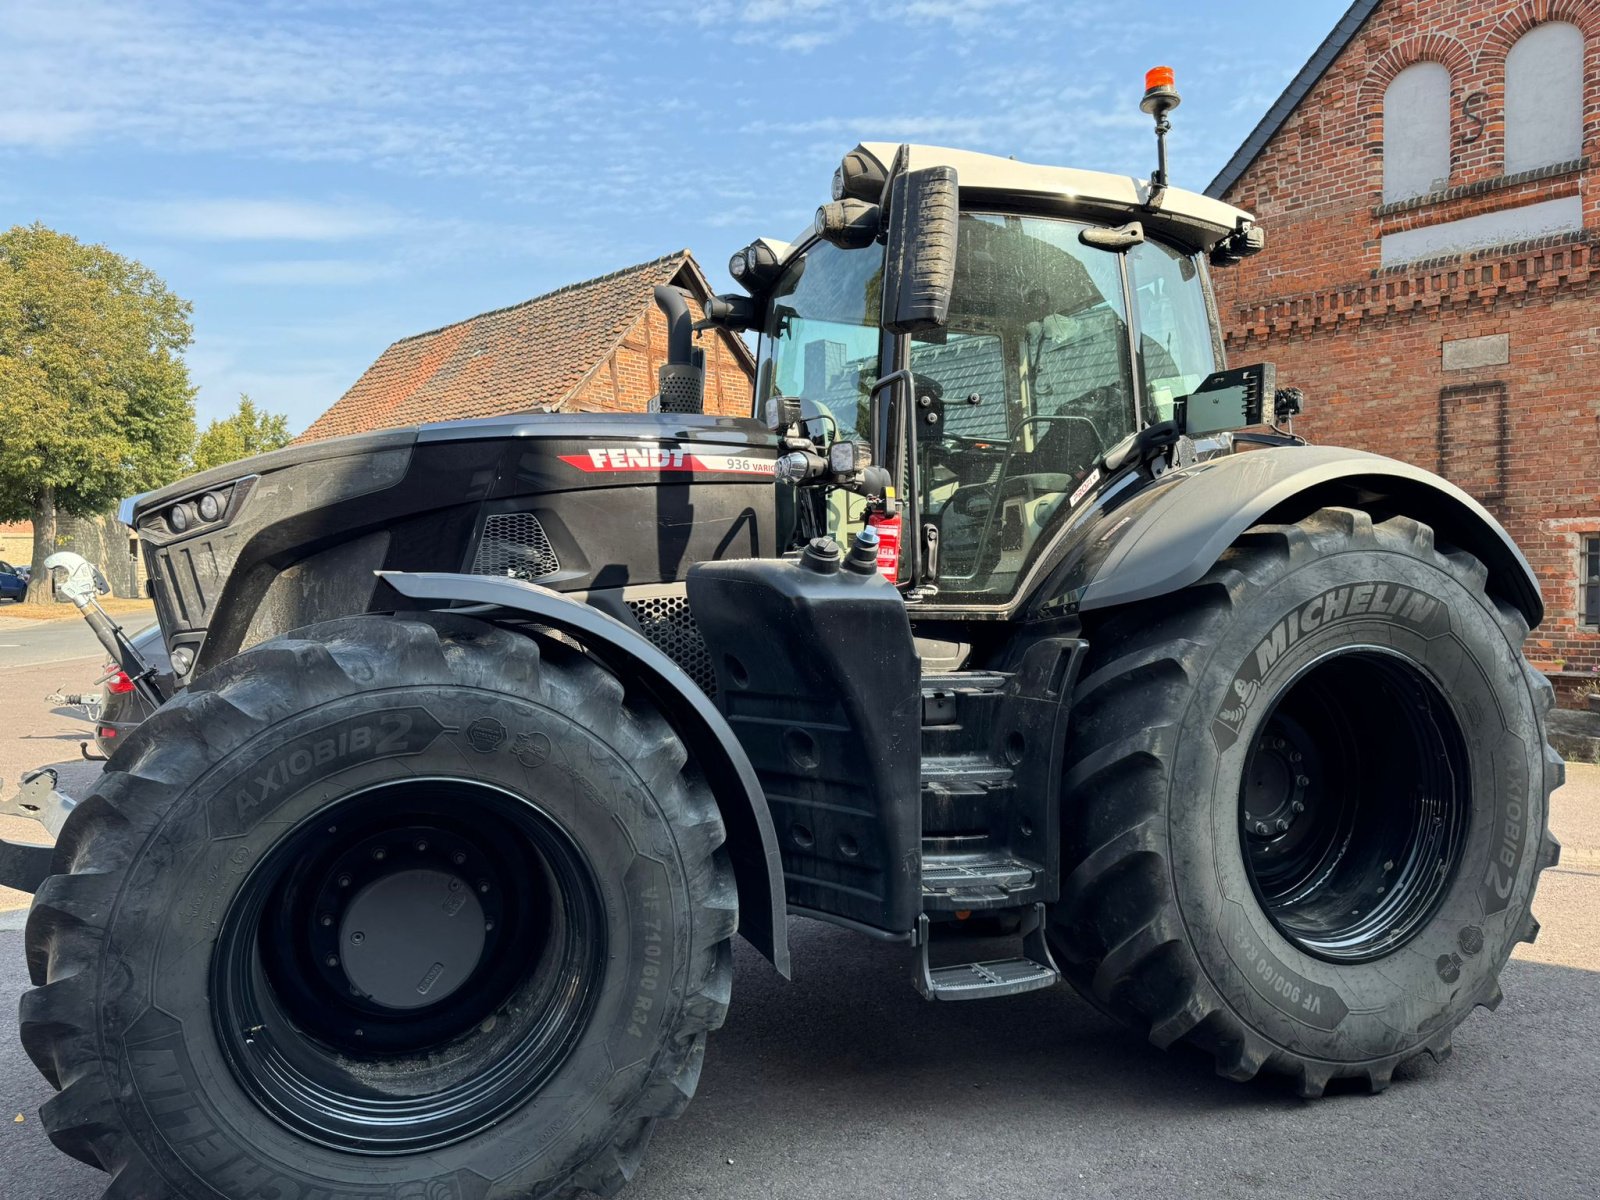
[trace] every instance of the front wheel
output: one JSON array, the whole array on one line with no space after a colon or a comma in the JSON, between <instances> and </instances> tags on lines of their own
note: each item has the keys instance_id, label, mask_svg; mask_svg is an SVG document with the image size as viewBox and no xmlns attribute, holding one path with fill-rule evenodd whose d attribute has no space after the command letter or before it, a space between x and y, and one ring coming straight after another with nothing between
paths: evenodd
<instances>
[{"instance_id":1,"label":"front wheel","mask_svg":"<svg viewBox=\"0 0 1600 1200\"><path fill-rule=\"evenodd\" d=\"M1066 881L1052 930L1058 959L1082 992L1165 1047L1183 1039L1212 1053L1222 1075L1245 1080L1265 1069L1291 1076L1308 1097L1339 1077L1384 1087L1397 1066L1418 1053L1447 1054L1452 1030L1477 1005L1493 1008L1501 998L1497 978L1515 943L1537 933L1530 907L1539 872L1556 860L1558 846L1545 830L1549 793L1562 782L1563 765L1544 740L1551 688L1521 657L1527 626L1516 611L1485 593L1486 570L1468 554L1435 545L1430 528L1400 516L1375 525L1365 512L1327 508L1294 525L1257 527L1241 539L1203 580L1180 593L1109 614L1089 633L1092 647L1075 703L1066 785Z\"/></svg>"},{"instance_id":2,"label":"front wheel","mask_svg":"<svg viewBox=\"0 0 1600 1200\"><path fill-rule=\"evenodd\" d=\"M62 832L54 876L39 890L26 931L35 989L22 1000L22 1033L29 1055L60 1091L41 1114L59 1148L116 1176L108 1196L335 1195L387 1200L545 1197L617 1189L636 1165L655 1119L677 1114L695 1090L707 1031L721 1023L728 997L736 901L716 805L666 721L578 650L456 617L416 616L347 618L255 647L205 677L134 732Z\"/></svg>"}]
</instances>

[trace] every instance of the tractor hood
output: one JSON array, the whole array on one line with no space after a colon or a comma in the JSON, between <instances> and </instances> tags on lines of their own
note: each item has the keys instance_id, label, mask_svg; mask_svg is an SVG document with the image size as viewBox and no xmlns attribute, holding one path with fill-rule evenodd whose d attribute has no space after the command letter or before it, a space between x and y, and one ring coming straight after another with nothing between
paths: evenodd
<instances>
[{"instance_id":1,"label":"tractor hood","mask_svg":"<svg viewBox=\"0 0 1600 1200\"><path fill-rule=\"evenodd\" d=\"M678 583L697 560L774 555L780 550L773 465L779 451L776 437L754 420L695 414L523 414L405 428L297 445L208 471L132 500L124 514L141 539L159 615L181 679L257 642L297 626L384 606L375 571L438 571L509 576L568 593Z\"/></svg>"}]
</instances>

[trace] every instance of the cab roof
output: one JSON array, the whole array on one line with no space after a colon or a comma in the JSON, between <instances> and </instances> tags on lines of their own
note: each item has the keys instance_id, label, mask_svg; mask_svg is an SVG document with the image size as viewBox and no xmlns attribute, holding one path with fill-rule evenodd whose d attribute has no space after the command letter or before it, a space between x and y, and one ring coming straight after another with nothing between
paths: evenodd
<instances>
[{"instance_id":1,"label":"cab roof","mask_svg":"<svg viewBox=\"0 0 1600 1200\"><path fill-rule=\"evenodd\" d=\"M1120 223L1137 219L1149 229L1196 251L1206 251L1238 227L1239 220L1254 220L1248 212L1202 194L1169 185L1156 208L1147 207L1151 189L1148 181L1124 175L1026 163L1010 158L948 148L909 144L908 170L947 165L956 170L963 201L976 201L1063 215L1077 215ZM889 171L901 147L897 142L871 142L860 145Z\"/></svg>"}]
</instances>

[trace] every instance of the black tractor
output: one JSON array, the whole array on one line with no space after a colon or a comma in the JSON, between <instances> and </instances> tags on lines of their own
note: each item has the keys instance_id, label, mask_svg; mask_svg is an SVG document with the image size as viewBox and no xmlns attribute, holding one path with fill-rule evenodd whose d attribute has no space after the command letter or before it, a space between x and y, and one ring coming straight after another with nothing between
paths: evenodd
<instances>
[{"instance_id":1,"label":"black tractor","mask_svg":"<svg viewBox=\"0 0 1600 1200\"><path fill-rule=\"evenodd\" d=\"M655 1121L683 1111L729 1005L736 933L788 974L787 917L804 916L856 930L905 960L909 985L937 1002L998 999L1067 981L1161 1048L1187 1042L1234 1080L1279 1073L1307 1097L1342 1079L1379 1091L1413 1055L1445 1056L1458 1023L1501 998L1496 978L1516 943L1534 937L1534 884L1558 854L1545 815L1563 767L1544 739L1552 689L1521 655L1542 603L1526 560L1480 504L1428 472L1373 454L1307 445L1291 428L1301 399L1264 364L1225 368L1209 274L1262 247L1248 214L1165 184L926 147L865 144L845 157L813 229L793 245L758 239L731 266L747 294L713 299L697 324L759 334L751 418L703 415L693 313L665 290L673 347L652 413L512 415L310 443L203 473L132 503L174 676L168 696L89 598L82 603L134 682L160 702L79 803L35 776L15 803L60 833L50 850L4 847L5 881L34 889L20 1036L57 1094L41 1114L57 1147L113 1175L108 1197L482 1200L615 1192L637 1167ZM1014 957L960 963L976 925L1014 938Z\"/></svg>"}]
</instances>

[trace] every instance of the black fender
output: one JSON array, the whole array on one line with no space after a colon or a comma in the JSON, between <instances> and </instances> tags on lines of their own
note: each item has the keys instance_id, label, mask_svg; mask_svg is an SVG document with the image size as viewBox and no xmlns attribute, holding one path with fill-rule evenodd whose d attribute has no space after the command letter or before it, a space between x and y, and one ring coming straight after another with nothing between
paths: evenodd
<instances>
[{"instance_id":1,"label":"black fender","mask_svg":"<svg viewBox=\"0 0 1600 1200\"><path fill-rule=\"evenodd\" d=\"M1543 604L1536 577L1519 549L1495 518L1466 492L1429 471L1379 455L1337 447L1287 446L1229 454L1170 472L1105 512L1084 530L1035 594L1029 609L1036 615L1104 609L1170 593L1198 581L1241 534L1257 523L1292 522L1324 506L1348 506L1368 511L1378 518L1402 513L1432 526L1439 539L1474 554L1489 569L1488 591L1518 608L1533 628L1543 619Z\"/></svg>"},{"instance_id":2,"label":"black fender","mask_svg":"<svg viewBox=\"0 0 1600 1200\"><path fill-rule=\"evenodd\" d=\"M631 627L595 608L549 589L512 578L433 572L376 572L398 594L428 609L453 603L490 606L570 637L631 685L642 687L681 738L712 789L727 830L726 847L734 869L740 905L740 933L787 978L790 971L783 872L777 839L761 786L740 742L712 702L673 661Z\"/></svg>"}]
</instances>

